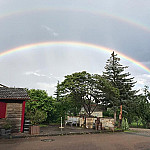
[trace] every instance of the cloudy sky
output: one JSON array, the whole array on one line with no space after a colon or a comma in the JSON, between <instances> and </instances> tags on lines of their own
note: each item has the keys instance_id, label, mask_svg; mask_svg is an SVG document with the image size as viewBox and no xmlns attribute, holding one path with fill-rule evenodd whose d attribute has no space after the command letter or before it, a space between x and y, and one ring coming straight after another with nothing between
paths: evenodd
<instances>
[{"instance_id":1,"label":"cloudy sky","mask_svg":"<svg viewBox=\"0 0 150 150\"><path fill-rule=\"evenodd\" d=\"M114 49L150 68L150 0L122 0L124 1L116 0L20 0L0 0L0 53L19 47L22 47L26 45L44 42L52 42L65 41L67 44L42 45L32 47L5 55L0 57L0 83L12 87L20 87L40 89L46 90L51 95L53 95L58 80L62 81L65 75L84 70L91 73L97 73L102 74L107 59L109 59L111 53L106 51L87 46L89 44L106 47L110 49ZM121 63L125 66L129 66L128 70L137 82L135 89L142 89L146 85L150 86L150 72L146 71L132 62L121 57ZM77 44L70 45L69 42L73 42ZM79 42L83 43L82 46Z\"/></svg>"}]
</instances>

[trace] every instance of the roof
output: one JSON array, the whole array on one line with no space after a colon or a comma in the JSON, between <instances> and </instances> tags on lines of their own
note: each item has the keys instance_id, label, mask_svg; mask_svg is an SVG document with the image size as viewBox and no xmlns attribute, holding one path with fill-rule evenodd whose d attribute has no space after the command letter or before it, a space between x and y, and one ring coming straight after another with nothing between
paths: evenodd
<instances>
[{"instance_id":1,"label":"roof","mask_svg":"<svg viewBox=\"0 0 150 150\"><path fill-rule=\"evenodd\" d=\"M93 110L94 109L93 113L94 112L97 112L102 111L102 107L101 109L100 105L95 104L91 104L91 109ZM83 107L82 106L81 111L85 111L85 108ZM86 106L85 106L86 108L88 107Z\"/></svg>"},{"instance_id":2,"label":"roof","mask_svg":"<svg viewBox=\"0 0 150 150\"><path fill-rule=\"evenodd\" d=\"M2 84L0 84L0 87L8 87Z\"/></svg>"},{"instance_id":3,"label":"roof","mask_svg":"<svg viewBox=\"0 0 150 150\"><path fill-rule=\"evenodd\" d=\"M23 88L12 88L4 87L0 87L0 99L7 99L22 100L29 100L30 98L27 93L27 91Z\"/></svg>"}]
</instances>

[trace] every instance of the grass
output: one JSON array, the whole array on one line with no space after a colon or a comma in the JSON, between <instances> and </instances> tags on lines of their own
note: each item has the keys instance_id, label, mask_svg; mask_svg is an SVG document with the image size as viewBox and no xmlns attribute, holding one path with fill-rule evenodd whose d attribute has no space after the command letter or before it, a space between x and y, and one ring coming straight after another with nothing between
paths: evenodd
<instances>
[{"instance_id":1,"label":"grass","mask_svg":"<svg viewBox=\"0 0 150 150\"><path fill-rule=\"evenodd\" d=\"M115 128L115 131L119 131L123 129L120 128Z\"/></svg>"},{"instance_id":2,"label":"grass","mask_svg":"<svg viewBox=\"0 0 150 150\"><path fill-rule=\"evenodd\" d=\"M138 131L133 130L126 130L123 132L130 133L134 133Z\"/></svg>"},{"instance_id":3,"label":"grass","mask_svg":"<svg viewBox=\"0 0 150 150\"><path fill-rule=\"evenodd\" d=\"M137 127L137 122L132 122L130 125L130 127L137 128L144 128L142 123L140 122L138 122L138 126Z\"/></svg>"},{"instance_id":4,"label":"grass","mask_svg":"<svg viewBox=\"0 0 150 150\"><path fill-rule=\"evenodd\" d=\"M49 125L43 124L38 125L41 127L47 127Z\"/></svg>"}]
</instances>

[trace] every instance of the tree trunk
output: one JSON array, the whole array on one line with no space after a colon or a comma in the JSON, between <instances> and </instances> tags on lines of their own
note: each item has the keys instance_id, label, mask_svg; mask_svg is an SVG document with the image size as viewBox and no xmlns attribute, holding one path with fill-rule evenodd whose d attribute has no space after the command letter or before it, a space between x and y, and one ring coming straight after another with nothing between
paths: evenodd
<instances>
[{"instance_id":1,"label":"tree trunk","mask_svg":"<svg viewBox=\"0 0 150 150\"><path fill-rule=\"evenodd\" d=\"M122 105L120 105L120 109L119 120L119 127L121 127L122 119Z\"/></svg>"},{"instance_id":2,"label":"tree trunk","mask_svg":"<svg viewBox=\"0 0 150 150\"><path fill-rule=\"evenodd\" d=\"M116 122L116 110L114 110L114 126Z\"/></svg>"},{"instance_id":3,"label":"tree trunk","mask_svg":"<svg viewBox=\"0 0 150 150\"><path fill-rule=\"evenodd\" d=\"M89 111L88 116L91 117L91 113Z\"/></svg>"}]
</instances>

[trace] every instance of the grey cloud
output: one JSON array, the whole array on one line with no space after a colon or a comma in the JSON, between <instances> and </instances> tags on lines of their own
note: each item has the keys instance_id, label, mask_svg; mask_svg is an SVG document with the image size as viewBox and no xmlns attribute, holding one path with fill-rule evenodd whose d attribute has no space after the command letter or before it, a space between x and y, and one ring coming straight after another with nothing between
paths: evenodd
<instances>
[{"instance_id":1,"label":"grey cloud","mask_svg":"<svg viewBox=\"0 0 150 150\"><path fill-rule=\"evenodd\" d=\"M115 49L133 58L149 67L150 67L149 59L150 53L149 49L150 45L150 21L149 17L150 13L150 1L132 0L133 1L126 0L122 1L118 0L75 0L48 0L50 1L44 0L25 0L20 1L18 0L7 0L5 1L0 1L0 12L1 12L0 18L0 52L20 46L28 44L49 41L74 41L95 44ZM74 72L86 70L91 73L102 73L104 70L105 62L111 56L104 51L96 51L95 49L91 49L87 47L63 46L54 46L52 47L37 47L18 52L2 57L0 57L1 83L10 86L15 86L33 88L43 88L47 89L50 88L49 94L52 94L55 88L54 86L58 80L62 81L64 75L70 74ZM123 64L131 67L129 70L133 76L135 76L138 82L137 87L141 87L146 83L150 84L149 81L149 77L145 75L145 71L127 61ZM104 13L120 17L120 20L109 16ZM9 13L14 15L12 15L5 17L1 17L3 15L8 14ZM13 14L12 12L18 12L22 10L22 13ZM148 27L146 31L141 28L145 26ZM122 17L127 21L120 21ZM137 27L138 21L141 27ZM99 14L94 13L99 11Z\"/></svg>"},{"instance_id":2,"label":"grey cloud","mask_svg":"<svg viewBox=\"0 0 150 150\"><path fill-rule=\"evenodd\" d=\"M45 25L42 25L42 28L46 29L47 31L55 37L57 37L59 34L58 33L53 30L55 29L52 29L52 28Z\"/></svg>"}]
</instances>

